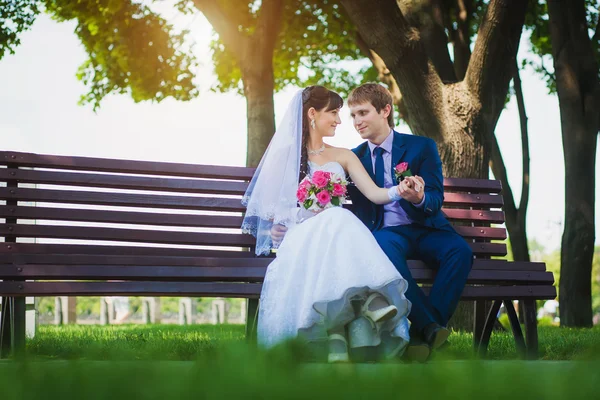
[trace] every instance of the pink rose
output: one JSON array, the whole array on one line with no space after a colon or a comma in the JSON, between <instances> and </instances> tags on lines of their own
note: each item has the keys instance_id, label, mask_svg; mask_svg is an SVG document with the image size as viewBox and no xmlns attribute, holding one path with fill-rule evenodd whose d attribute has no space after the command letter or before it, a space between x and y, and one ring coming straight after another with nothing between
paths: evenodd
<instances>
[{"instance_id":1,"label":"pink rose","mask_svg":"<svg viewBox=\"0 0 600 400\"><path fill-rule=\"evenodd\" d=\"M407 171L409 166L407 162L401 162L403 163L399 163L395 168L396 172L398 173L402 173L406 171Z\"/></svg>"},{"instance_id":2,"label":"pink rose","mask_svg":"<svg viewBox=\"0 0 600 400\"><path fill-rule=\"evenodd\" d=\"M304 178L301 182L299 186L304 189L309 190L312 184L309 178Z\"/></svg>"},{"instance_id":3,"label":"pink rose","mask_svg":"<svg viewBox=\"0 0 600 400\"><path fill-rule=\"evenodd\" d=\"M346 188L342 185L337 183L333 185L333 196L341 196L345 195L346 192Z\"/></svg>"},{"instance_id":4,"label":"pink rose","mask_svg":"<svg viewBox=\"0 0 600 400\"><path fill-rule=\"evenodd\" d=\"M322 188L326 187L329 182L330 178L330 174L326 172L322 171L315 171L312 177L312 181L314 185L321 189Z\"/></svg>"},{"instance_id":5,"label":"pink rose","mask_svg":"<svg viewBox=\"0 0 600 400\"><path fill-rule=\"evenodd\" d=\"M308 195L308 190L302 186L298 188L296 196L299 203L302 203L307 199Z\"/></svg>"},{"instance_id":6,"label":"pink rose","mask_svg":"<svg viewBox=\"0 0 600 400\"><path fill-rule=\"evenodd\" d=\"M316 197L318 202L321 206L325 206L330 202L331 198L331 197L327 191L322 191L318 193L317 192Z\"/></svg>"}]
</instances>

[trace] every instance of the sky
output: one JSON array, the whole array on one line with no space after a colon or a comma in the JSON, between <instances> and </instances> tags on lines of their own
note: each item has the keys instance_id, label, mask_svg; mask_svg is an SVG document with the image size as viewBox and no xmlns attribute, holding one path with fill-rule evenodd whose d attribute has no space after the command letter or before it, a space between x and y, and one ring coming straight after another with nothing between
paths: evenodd
<instances>
[{"instance_id":1,"label":"sky","mask_svg":"<svg viewBox=\"0 0 600 400\"><path fill-rule=\"evenodd\" d=\"M77 69L87 58L84 50L74 33L75 23L58 23L41 14L30 31L23 33L15 55L6 55L0 62L0 149L33 153L219 165L245 165L246 143L246 103L242 96L232 93L216 93L210 90L215 81L209 45L213 35L211 26L202 15L179 17L172 22L177 26L189 28L200 65L196 76L201 95L190 102L180 102L168 99L159 103L145 102L136 104L126 95L111 95L104 99L99 110L95 114L90 105L78 106L78 99L87 90L75 77ZM558 98L548 94L544 82L527 68L521 75L528 119L530 139L531 181L527 225L529 238L537 240L548 250L559 249L564 215L564 168ZM514 195L519 202L522 178L519 116L514 98L502 113L496 131ZM335 146L351 148L362 142L352 125L347 107L343 107L341 115L342 120L335 137L326 141ZM297 87L290 87L275 95L276 123L282 116ZM600 207L596 201L596 244L600 244ZM523 39L519 52L520 57L526 56L529 49L527 41ZM401 124L395 130L410 134L407 125ZM596 184L596 198L600 200L600 186ZM596 176L600 177L600 164L596 162Z\"/></svg>"}]
</instances>

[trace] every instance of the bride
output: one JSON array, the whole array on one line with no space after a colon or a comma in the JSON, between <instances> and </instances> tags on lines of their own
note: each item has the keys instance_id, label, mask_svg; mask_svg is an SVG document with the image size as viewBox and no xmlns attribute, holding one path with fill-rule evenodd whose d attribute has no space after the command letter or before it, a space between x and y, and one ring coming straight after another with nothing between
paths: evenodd
<instances>
[{"instance_id":1,"label":"bride","mask_svg":"<svg viewBox=\"0 0 600 400\"><path fill-rule=\"evenodd\" d=\"M296 197L299 181L319 170L350 177L358 189L375 204L386 204L399 199L398 187L380 188L374 183L356 156L352 151L323 144L323 137L334 137L336 127L341 123L339 112L344 102L338 94L321 86L311 86L297 93L292 100L257 169L242 201L247 210L242 226L244 232L251 233L257 238L256 255L269 254L272 248L277 248L276 257L268 267L261 294L258 324L258 341L267 348L285 340L298 337L312 343L328 344L328 362L346 362L350 360L349 354L359 354L360 349L372 349L380 358L392 358L402 353L409 340L407 318L411 305L404 295L407 283L381 249L367 227L349 211L341 207L333 207L317 213L298 207ZM272 242L271 229L274 225L284 225L288 230L281 244Z\"/></svg>"}]
</instances>

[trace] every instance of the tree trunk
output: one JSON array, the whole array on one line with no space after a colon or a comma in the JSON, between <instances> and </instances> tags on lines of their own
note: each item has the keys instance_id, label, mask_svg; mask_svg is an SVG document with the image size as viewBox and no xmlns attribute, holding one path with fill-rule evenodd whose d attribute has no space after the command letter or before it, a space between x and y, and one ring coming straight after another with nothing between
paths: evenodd
<instances>
[{"instance_id":1,"label":"tree trunk","mask_svg":"<svg viewBox=\"0 0 600 400\"><path fill-rule=\"evenodd\" d=\"M247 128L248 136L246 165L249 167L257 167L275 131L274 108L274 102L273 98L274 88L274 80L272 64L263 63L256 63L251 69L243 70L243 75L244 93L247 103Z\"/></svg>"},{"instance_id":2,"label":"tree trunk","mask_svg":"<svg viewBox=\"0 0 600 400\"><path fill-rule=\"evenodd\" d=\"M560 110L565 166L565 223L561 247L560 312L562 326L573 327L592 327L591 286L591 274L595 235L594 215L595 195L595 163L598 132L600 128L600 84L598 80L598 65L588 33L584 0L555 1L549 0L548 5L551 40Z\"/></svg>"},{"instance_id":3,"label":"tree trunk","mask_svg":"<svg viewBox=\"0 0 600 400\"><path fill-rule=\"evenodd\" d=\"M246 165L250 167L257 167L275 131L274 112L274 81L273 58L275 44L280 33L283 7L283 0L271 0L261 4L256 23L251 36L241 33L239 27L243 25L244 21L238 19L239 13L229 8L223 8L217 0L193 0L194 5L203 13L218 34L220 39L235 56L241 70L244 92L247 102L247 156Z\"/></svg>"}]
</instances>

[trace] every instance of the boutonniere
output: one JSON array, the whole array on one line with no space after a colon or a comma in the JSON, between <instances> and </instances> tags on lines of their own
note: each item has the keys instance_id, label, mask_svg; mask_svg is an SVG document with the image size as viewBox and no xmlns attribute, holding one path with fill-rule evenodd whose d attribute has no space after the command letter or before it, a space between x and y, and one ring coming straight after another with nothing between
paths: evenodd
<instances>
[{"instance_id":1,"label":"boutonniere","mask_svg":"<svg viewBox=\"0 0 600 400\"><path fill-rule=\"evenodd\" d=\"M398 183L399 183L405 179L406 177L413 176L411 171L409 168L409 164L406 162L402 162L398 164L397 164L394 169L394 175L397 182Z\"/></svg>"}]
</instances>

